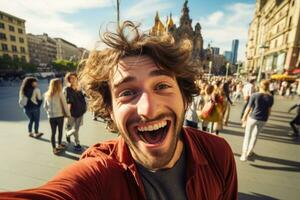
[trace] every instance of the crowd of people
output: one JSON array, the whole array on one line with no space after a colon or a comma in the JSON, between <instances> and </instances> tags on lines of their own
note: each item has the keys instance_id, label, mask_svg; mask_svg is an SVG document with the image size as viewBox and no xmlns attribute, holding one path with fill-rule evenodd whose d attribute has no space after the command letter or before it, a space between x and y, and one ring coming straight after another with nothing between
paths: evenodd
<instances>
[{"instance_id":1,"label":"crowd of people","mask_svg":"<svg viewBox=\"0 0 300 200\"><path fill-rule=\"evenodd\" d=\"M278 87L278 85L286 86L285 81L279 82L271 80L263 80L258 84L256 84L256 79L250 78L246 81L236 79L221 77L213 77L207 80L203 79L198 80L197 84L200 89L199 95L193 98L193 101L186 113L184 125L210 132L218 135L223 128L223 126L228 126L228 122L230 114L231 107L235 102L243 100L244 104L242 108L240 119L241 119L241 125L244 129L244 139L240 161L246 161L250 157L254 155L253 151L259 134L269 118L274 101L273 97L275 94L282 95L282 87ZM300 125L300 104L295 104L288 112L292 111L293 109L298 108L297 115L290 123L293 133L287 135L294 137L298 137L299 133L297 125ZM297 83L292 83L289 87L294 88ZM292 93L291 95L296 95Z\"/></svg>"}]
</instances>

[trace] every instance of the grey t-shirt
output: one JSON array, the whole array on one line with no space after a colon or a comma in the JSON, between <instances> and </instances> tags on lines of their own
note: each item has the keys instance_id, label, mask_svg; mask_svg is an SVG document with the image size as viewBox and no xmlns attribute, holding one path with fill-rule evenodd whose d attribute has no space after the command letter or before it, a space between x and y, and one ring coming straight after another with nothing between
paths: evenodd
<instances>
[{"instance_id":1,"label":"grey t-shirt","mask_svg":"<svg viewBox=\"0 0 300 200\"><path fill-rule=\"evenodd\" d=\"M145 190L147 200L187 200L185 189L186 181L186 160L185 151L183 151L179 159L173 168L155 171L151 171L139 164L137 164L138 172L140 173Z\"/></svg>"},{"instance_id":2,"label":"grey t-shirt","mask_svg":"<svg viewBox=\"0 0 300 200\"><path fill-rule=\"evenodd\" d=\"M250 107L253 109L250 115L251 118L262 121L267 121L269 112L269 108L271 108L273 104L273 96L267 94L261 93L255 93L251 95L248 105L248 107Z\"/></svg>"}]
</instances>

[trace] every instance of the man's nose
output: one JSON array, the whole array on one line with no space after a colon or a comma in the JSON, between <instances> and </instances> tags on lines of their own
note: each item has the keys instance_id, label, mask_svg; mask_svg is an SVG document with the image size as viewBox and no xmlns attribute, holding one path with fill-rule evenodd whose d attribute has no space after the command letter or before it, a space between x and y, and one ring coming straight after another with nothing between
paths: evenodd
<instances>
[{"instance_id":1,"label":"man's nose","mask_svg":"<svg viewBox=\"0 0 300 200\"><path fill-rule=\"evenodd\" d=\"M155 114L157 110L157 107L155 99L151 94L144 92L140 97L137 103L137 111L138 115L147 119L151 119L155 117Z\"/></svg>"}]
</instances>

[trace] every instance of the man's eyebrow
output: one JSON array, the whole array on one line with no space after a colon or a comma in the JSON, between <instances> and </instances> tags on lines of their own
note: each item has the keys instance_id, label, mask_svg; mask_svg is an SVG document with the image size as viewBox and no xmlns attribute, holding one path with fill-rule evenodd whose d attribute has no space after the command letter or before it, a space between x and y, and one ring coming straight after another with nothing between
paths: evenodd
<instances>
[{"instance_id":1,"label":"man's eyebrow","mask_svg":"<svg viewBox=\"0 0 300 200\"><path fill-rule=\"evenodd\" d=\"M167 76L173 79L174 79L174 74L172 74L172 73L165 70L159 69L152 71L149 73L149 76L153 77L154 76Z\"/></svg>"},{"instance_id":2,"label":"man's eyebrow","mask_svg":"<svg viewBox=\"0 0 300 200\"><path fill-rule=\"evenodd\" d=\"M136 78L132 76L128 76L115 83L113 83L113 87L116 88L125 83L131 82L136 80Z\"/></svg>"}]
</instances>

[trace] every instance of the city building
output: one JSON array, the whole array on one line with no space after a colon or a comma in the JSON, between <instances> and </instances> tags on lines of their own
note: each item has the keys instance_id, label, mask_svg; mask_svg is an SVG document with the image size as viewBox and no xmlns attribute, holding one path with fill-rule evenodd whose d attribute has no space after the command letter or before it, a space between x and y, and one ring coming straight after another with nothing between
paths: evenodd
<instances>
[{"instance_id":1,"label":"city building","mask_svg":"<svg viewBox=\"0 0 300 200\"><path fill-rule=\"evenodd\" d=\"M205 56L204 55L203 44L203 40L201 32L201 28L200 23L196 23L196 24L193 30L192 24L192 20L189 15L188 1L186 0L184 3L183 7L181 12L180 23L178 27L174 23L172 17L172 13L167 19L167 21L165 25L162 23L157 12L155 18L155 22L153 26L150 31L150 34L158 36L162 35L167 32L171 34L174 38L176 42L179 42L183 40L189 40L192 46L192 60L195 65L199 66L199 71L203 71L203 64Z\"/></svg>"},{"instance_id":2,"label":"city building","mask_svg":"<svg viewBox=\"0 0 300 200\"><path fill-rule=\"evenodd\" d=\"M219 55L220 49L219 47L212 47L212 51L214 52L211 52L215 55Z\"/></svg>"},{"instance_id":3,"label":"city building","mask_svg":"<svg viewBox=\"0 0 300 200\"><path fill-rule=\"evenodd\" d=\"M231 62L231 56L232 52L230 51L224 51L224 55L225 59L227 62Z\"/></svg>"},{"instance_id":4,"label":"city building","mask_svg":"<svg viewBox=\"0 0 300 200\"><path fill-rule=\"evenodd\" d=\"M300 0L257 0L256 5L255 14L253 19L249 26L247 47L246 52L246 60L245 67L248 72L258 72L260 67L264 73L280 73L284 71L300 67L299 49L300 43Z\"/></svg>"},{"instance_id":5,"label":"city building","mask_svg":"<svg viewBox=\"0 0 300 200\"><path fill-rule=\"evenodd\" d=\"M73 61L79 61L81 58L81 51L76 45L61 38L53 38L56 40L57 48L57 59L59 60L61 59Z\"/></svg>"},{"instance_id":6,"label":"city building","mask_svg":"<svg viewBox=\"0 0 300 200\"><path fill-rule=\"evenodd\" d=\"M0 11L0 56L7 55L8 55L12 58L17 58L27 62L29 62L29 54L26 35L25 24L25 20L9 14L4 12Z\"/></svg>"},{"instance_id":7,"label":"city building","mask_svg":"<svg viewBox=\"0 0 300 200\"><path fill-rule=\"evenodd\" d=\"M231 62L232 64L236 64L237 63L238 49L239 44L239 40L236 39L232 41L231 57Z\"/></svg>"},{"instance_id":8,"label":"city building","mask_svg":"<svg viewBox=\"0 0 300 200\"><path fill-rule=\"evenodd\" d=\"M45 33L41 35L34 35L29 33L28 35L27 33L28 46L29 50L30 62L39 66L45 68L51 64L55 59L56 61L57 52L56 41L50 37Z\"/></svg>"}]
</instances>

